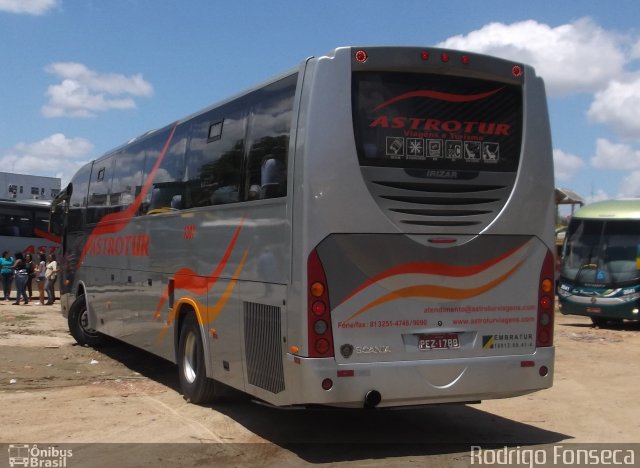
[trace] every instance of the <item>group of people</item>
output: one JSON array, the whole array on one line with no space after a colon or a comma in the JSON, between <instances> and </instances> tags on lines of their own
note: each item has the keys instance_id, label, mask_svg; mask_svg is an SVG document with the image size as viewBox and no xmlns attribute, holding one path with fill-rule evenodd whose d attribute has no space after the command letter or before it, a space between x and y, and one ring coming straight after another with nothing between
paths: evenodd
<instances>
[{"instance_id":1,"label":"group of people","mask_svg":"<svg viewBox=\"0 0 640 468\"><path fill-rule=\"evenodd\" d=\"M3 292L3 300L8 301L10 297L12 285L15 281L17 293L14 305L19 305L22 297L25 306L33 296L33 280L35 279L38 288L40 305L52 305L55 300L55 284L58 272L58 266L55 254L46 255L43 253L39 253L39 261L35 261L30 253L24 254L18 252L11 256L10 252L4 251L0 260L1 273Z\"/></svg>"}]
</instances>

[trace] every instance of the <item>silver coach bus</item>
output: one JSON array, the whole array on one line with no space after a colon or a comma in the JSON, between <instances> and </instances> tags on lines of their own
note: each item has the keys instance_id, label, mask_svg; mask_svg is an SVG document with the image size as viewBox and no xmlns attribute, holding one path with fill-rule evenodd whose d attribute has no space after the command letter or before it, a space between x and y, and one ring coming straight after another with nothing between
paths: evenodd
<instances>
[{"instance_id":1,"label":"silver coach bus","mask_svg":"<svg viewBox=\"0 0 640 468\"><path fill-rule=\"evenodd\" d=\"M194 403L214 400L222 383L277 406L385 407L474 401L520 395L552 386L554 357L553 336L554 233L553 172L549 124L543 82L528 65L452 50L404 47L344 47L304 61L293 71L118 148L81 168L55 202L64 241L62 308L76 341L93 345L106 334L177 363L182 391Z\"/></svg>"},{"instance_id":2,"label":"silver coach bus","mask_svg":"<svg viewBox=\"0 0 640 468\"><path fill-rule=\"evenodd\" d=\"M640 320L640 199L621 199L604 201L591 204L580 209L573 215L565 237L558 287L558 295L562 314L589 316L595 325L604 325L608 322L621 322L626 319L631 320Z\"/></svg>"}]
</instances>

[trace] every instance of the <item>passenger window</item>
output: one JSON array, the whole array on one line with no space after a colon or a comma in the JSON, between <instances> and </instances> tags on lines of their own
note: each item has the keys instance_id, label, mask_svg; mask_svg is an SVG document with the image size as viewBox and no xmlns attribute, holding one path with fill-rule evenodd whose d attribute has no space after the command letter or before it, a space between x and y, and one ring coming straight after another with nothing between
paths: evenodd
<instances>
[{"instance_id":1,"label":"passenger window","mask_svg":"<svg viewBox=\"0 0 640 468\"><path fill-rule=\"evenodd\" d=\"M186 179L187 183L185 196L180 202L185 208L232 203L240 200L241 169L244 152L244 143L246 127L245 99L241 99L206 113L191 122L191 134L186 167Z\"/></svg>"},{"instance_id":2,"label":"passenger window","mask_svg":"<svg viewBox=\"0 0 640 468\"><path fill-rule=\"evenodd\" d=\"M252 110L249 121L250 149L248 153L246 195L246 200L253 200L286 196L287 176L287 160L293 105L297 75L293 75L251 94Z\"/></svg>"},{"instance_id":3,"label":"passenger window","mask_svg":"<svg viewBox=\"0 0 640 468\"><path fill-rule=\"evenodd\" d=\"M87 195L92 166L92 164L90 163L80 169L73 178L71 182L72 189L69 201L69 210L67 220L67 230L70 232L79 231L84 228L83 210L87 205Z\"/></svg>"},{"instance_id":4,"label":"passenger window","mask_svg":"<svg viewBox=\"0 0 640 468\"><path fill-rule=\"evenodd\" d=\"M134 144L118 154L115 163L114 175L110 197L110 203L113 211L119 211L126 210L134 201L136 197L140 192L142 185L145 155L143 146Z\"/></svg>"},{"instance_id":5,"label":"passenger window","mask_svg":"<svg viewBox=\"0 0 640 468\"><path fill-rule=\"evenodd\" d=\"M182 201L185 191L184 174L185 170L184 159L187 144L188 130L185 126L178 126L163 158L154 175L153 170L170 134L170 130L161 132L144 143L146 150L144 169L145 174L143 184L144 186L149 177L154 177L141 208L141 214L154 215L176 211L183 208Z\"/></svg>"},{"instance_id":6,"label":"passenger window","mask_svg":"<svg viewBox=\"0 0 640 468\"><path fill-rule=\"evenodd\" d=\"M112 155L104 159L94 162L89 188L89 192L87 212L87 223L97 223L104 216L110 212L109 198L113 167L115 156Z\"/></svg>"}]
</instances>

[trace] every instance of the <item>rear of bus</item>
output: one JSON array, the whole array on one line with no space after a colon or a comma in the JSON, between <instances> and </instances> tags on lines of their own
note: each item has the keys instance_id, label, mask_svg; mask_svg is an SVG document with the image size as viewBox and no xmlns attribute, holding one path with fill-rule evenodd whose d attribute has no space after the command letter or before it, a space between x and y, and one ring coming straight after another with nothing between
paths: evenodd
<instances>
[{"instance_id":1,"label":"rear of bus","mask_svg":"<svg viewBox=\"0 0 640 468\"><path fill-rule=\"evenodd\" d=\"M289 307L286 373L293 404L321 404L349 407L397 406L474 401L524 394L552 386L554 351L553 344L554 222L552 154L544 85L530 66L480 55L437 49L374 47L337 49L327 56L309 59L305 64L295 145L292 228L293 232L293 279L288 304L296 304L303 313L295 315Z\"/></svg>"},{"instance_id":2,"label":"rear of bus","mask_svg":"<svg viewBox=\"0 0 640 468\"><path fill-rule=\"evenodd\" d=\"M621 322L625 320L640 320L640 199L626 199L624 200L612 200L594 203L580 209L573 215L566 234L558 285L558 293L561 313L569 315L576 315L590 317L595 326L605 325L609 322Z\"/></svg>"}]
</instances>

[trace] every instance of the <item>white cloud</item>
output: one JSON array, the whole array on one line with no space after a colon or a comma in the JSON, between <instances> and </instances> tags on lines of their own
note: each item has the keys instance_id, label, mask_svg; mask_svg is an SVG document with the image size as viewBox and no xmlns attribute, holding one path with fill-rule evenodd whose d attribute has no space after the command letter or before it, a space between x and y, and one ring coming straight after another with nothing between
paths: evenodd
<instances>
[{"instance_id":1,"label":"white cloud","mask_svg":"<svg viewBox=\"0 0 640 468\"><path fill-rule=\"evenodd\" d=\"M491 23L466 35L453 36L438 45L442 47L473 51L501 57L529 64L535 67L537 73L544 78L549 94L564 95L580 92L592 92L602 88L612 78L620 75L623 71L625 60L620 37L603 29L588 18L584 18L571 23L554 27L531 20L511 24Z\"/></svg>"},{"instance_id":2,"label":"white cloud","mask_svg":"<svg viewBox=\"0 0 640 468\"><path fill-rule=\"evenodd\" d=\"M620 191L617 197L626 198L632 197L635 198L640 198L640 171L633 171L626 177L622 181L620 187Z\"/></svg>"},{"instance_id":3,"label":"white cloud","mask_svg":"<svg viewBox=\"0 0 640 468\"><path fill-rule=\"evenodd\" d=\"M559 149L554 149L553 155L554 163L554 171L556 180L561 181L565 181L569 180L575 176L577 172L585 166L585 162L580 157L563 151Z\"/></svg>"},{"instance_id":4,"label":"white cloud","mask_svg":"<svg viewBox=\"0 0 640 468\"><path fill-rule=\"evenodd\" d=\"M92 159L91 154L94 148L91 142L83 138L69 138L59 132L34 143L18 143L4 154L0 156L0 166L11 172L61 178L64 186L80 166Z\"/></svg>"},{"instance_id":5,"label":"white cloud","mask_svg":"<svg viewBox=\"0 0 640 468\"><path fill-rule=\"evenodd\" d=\"M606 139L600 138L596 141L596 154L591 160L591 165L596 168L601 169L608 169L628 171L632 170L640 170L640 151L626 144L613 143Z\"/></svg>"},{"instance_id":6,"label":"white cloud","mask_svg":"<svg viewBox=\"0 0 640 468\"><path fill-rule=\"evenodd\" d=\"M605 89L595 94L595 98L590 107L587 114L591 120L608 125L621 137L640 140L640 74L632 74L617 80L611 81Z\"/></svg>"},{"instance_id":7,"label":"white cloud","mask_svg":"<svg viewBox=\"0 0 640 468\"><path fill-rule=\"evenodd\" d=\"M26 14L39 15L43 14L57 6L60 0L0 0L0 11L3 11L11 13Z\"/></svg>"},{"instance_id":8,"label":"white cloud","mask_svg":"<svg viewBox=\"0 0 640 468\"><path fill-rule=\"evenodd\" d=\"M83 118L95 116L97 112L102 112L114 109L129 109L137 107L133 97L146 97L153 94L153 87L139 74L131 76L110 73L106 74L101 74L88 68L84 64L69 62L53 63L46 68L47 72L58 77L62 80L59 84L49 86L47 93L49 100L42 108L42 114L46 117L79 117Z\"/></svg>"},{"instance_id":9,"label":"white cloud","mask_svg":"<svg viewBox=\"0 0 640 468\"><path fill-rule=\"evenodd\" d=\"M593 202L603 201L607 200L611 198L604 190L600 189L599 188L596 192L586 197L586 204L595 203Z\"/></svg>"}]
</instances>

